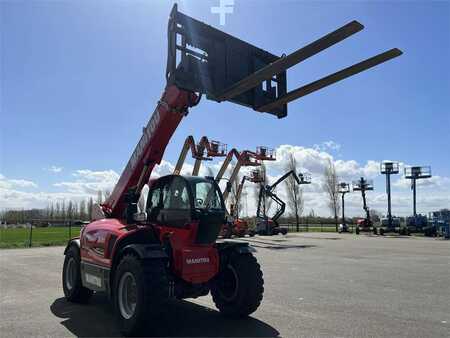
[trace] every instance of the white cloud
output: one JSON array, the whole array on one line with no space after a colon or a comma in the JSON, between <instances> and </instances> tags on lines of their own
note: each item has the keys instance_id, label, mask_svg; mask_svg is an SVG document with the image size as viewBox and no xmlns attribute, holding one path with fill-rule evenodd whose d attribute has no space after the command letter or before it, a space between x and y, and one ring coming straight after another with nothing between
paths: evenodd
<instances>
[{"instance_id":1,"label":"white cloud","mask_svg":"<svg viewBox=\"0 0 450 338\"><path fill-rule=\"evenodd\" d=\"M99 191L112 191L120 176L113 170L98 171L94 171L86 169L82 170L77 170L71 175L75 177L75 180L71 181L66 181L60 182L53 184L55 187L64 188L67 192L75 194L95 195Z\"/></svg>"},{"instance_id":2,"label":"white cloud","mask_svg":"<svg viewBox=\"0 0 450 338\"><path fill-rule=\"evenodd\" d=\"M276 150L276 161L267 161L266 165L270 182L273 182L284 173L291 153L298 162L298 171L310 173L312 177L312 184L303 186L305 203L304 214L308 214L313 209L315 214L328 216L327 199L322 187L323 173L329 160L334 161L339 179L348 181L355 180L362 176L373 179L375 183L375 190L367 193L368 206L385 214L387 199L384 189L384 179L379 173L380 162L373 160L369 160L365 163L359 163L354 160L337 160L328 152L322 149L312 148L290 145L281 145ZM104 170L96 171L88 169L83 169L73 172L70 179L53 184L58 188L59 192L29 191L25 190L38 187L36 183L22 179L8 179L0 174L0 208L17 208L44 207L51 201L66 199L80 200L91 196L95 198L98 191L111 191L119 178L119 174L113 170ZM450 206L450 177L435 176L430 179L418 180L418 210L422 213ZM412 195L409 189L411 183L398 175L393 177L393 187L392 204L394 214L401 216L412 214ZM247 182L243 192L244 214L254 215L256 207L255 193L257 185ZM346 195L346 215L351 216L363 215L361 194L354 192ZM213 161L203 162L200 171L201 176L216 174L223 163L223 159ZM151 177L157 177L173 173L174 163L163 160L160 165L155 167ZM188 163L184 164L182 174L191 174L193 167L192 159L188 158ZM276 191L282 199L287 201L284 184L280 184ZM247 174L255 167L242 167L241 175ZM229 177L235 164L231 164L224 176ZM224 188L225 180L220 183ZM401 162L400 167L405 167ZM334 146L330 143L328 147Z\"/></svg>"},{"instance_id":3,"label":"white cloud","mask_svg":"<svg viewBox=\"0 0 450 338\"><path fill-rule=\"evenodd\" d=\"M58 173L62 172L63 168L64 167L60 167L53 165L51 167L47 169L49 171L54 173Z\"/></svg>"},{"instance_id":4,"label":"white cloud","mask_svg":"<svg viewBox=\"0 0 450 338\"><path fill-rule=\"evenodd\" d=\"M420 179L416 181L416 186L423 188L442 189L446 189L450 192L450 178L446 177L438 176L433 176L430 178L424 179ZM401 177L391 184L395 187L403 189L411 189L411 180Z\"/></svg>"},{"instance_id":5,"label":"white cloud","mask_svg":"<svg viewBox=\"0 0 450 338\"><path fill-rule=\"evenodd\" d=\"M38 186L37 184L31 181L22 179L9 179L4 176L4 175L0 174L0 188L6 189L17 188L37 188Z\"/></svg>"},{"instance_id":6,"label":"white cloud","mask_svg":"<svg viewBox=\"0 0 450 338\"><path fill-rule=\"evenodd\" d=\"M334 151L339 152L341 148L341 145L331 140L330 141L326 141L321 143L322 144L314 144L312 148L318 151Z\"/></svg>"}]
</instances>

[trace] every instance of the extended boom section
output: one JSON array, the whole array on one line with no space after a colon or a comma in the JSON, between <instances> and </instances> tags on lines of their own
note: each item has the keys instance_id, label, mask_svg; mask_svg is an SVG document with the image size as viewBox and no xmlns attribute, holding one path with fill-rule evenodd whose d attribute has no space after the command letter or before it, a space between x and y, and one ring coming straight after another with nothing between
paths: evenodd
<instances>
[{"instance_id":1,"label":"extended boom section","mask_svg":"<svg viewBox=\"0 0 450 338\"><path fill-rule=\"evenodd\" d=\"M107 217L124 218L124 212L128 203L136 202L144 185L147 184L154 166L161 162L165 149L173 134L182 119L187 113L189 108L198 104L200 97L191 92L181 90L175 86L168 86L165 91L146 127L144 127L142 135L112 193L102 206L103 211Z\"/></svg>"}]
</instances>

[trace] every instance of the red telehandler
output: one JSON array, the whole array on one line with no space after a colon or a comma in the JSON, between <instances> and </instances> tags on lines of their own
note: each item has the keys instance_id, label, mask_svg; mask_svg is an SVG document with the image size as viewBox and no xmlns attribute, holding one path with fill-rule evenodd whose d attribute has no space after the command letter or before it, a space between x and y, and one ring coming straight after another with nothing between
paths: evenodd
<instances>
[{"instance_id":1,"label":"red telehandler","mask_svg":"<svg viewBox=\"0 0 450 338\"><path fill-rule=\"evenodd\" d=\"M166 147L177 127L190 108L198 104L203 94L208 98L219 102L228 100L281 118L287 116L287 103L291 101L400 55L398 48L388 51L287 93L287 78L286 69L361 30L364 26L354 21L289 55L279 57L178 12L176 4L171 11L168 27L168 58L166 75L167 85L142 135L110 197L94 212L95 220L81 229L80 237L71 240L64 251L65 257L62 275L63 288L66 299L73 302L86 302L93 292L106 292L112 301L120 330L127 335L140 334L145 328L158 324L152 321L170 298L184 299L206 295L210 292L219 312L230 317L246 317L257 309L263 297L263 279L261 270L248 244L217 240L226 212L222 194L214 179L173 175L150 179L152 171L161 161ZM145 213L138 213L137 205L142 189L147 183L149 188Z\"/></svg>"}]
</instances>

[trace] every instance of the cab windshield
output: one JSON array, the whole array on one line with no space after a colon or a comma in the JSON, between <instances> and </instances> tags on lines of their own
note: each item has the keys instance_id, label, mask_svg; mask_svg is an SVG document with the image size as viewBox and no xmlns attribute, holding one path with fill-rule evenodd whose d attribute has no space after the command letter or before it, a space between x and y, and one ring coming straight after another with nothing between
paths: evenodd
<instances>
[{"instance_id":1,"label":"cab windshield","mask_svg":"<svg viewBox=\"0 0 450 338\"><path fill-rule=\"evenodd\" d=\"M191 180L190 183L193 195L194 207L200 209L223 209L222 199L216 185L209 181L201 180Z\"/></svg>"}]
</instances>

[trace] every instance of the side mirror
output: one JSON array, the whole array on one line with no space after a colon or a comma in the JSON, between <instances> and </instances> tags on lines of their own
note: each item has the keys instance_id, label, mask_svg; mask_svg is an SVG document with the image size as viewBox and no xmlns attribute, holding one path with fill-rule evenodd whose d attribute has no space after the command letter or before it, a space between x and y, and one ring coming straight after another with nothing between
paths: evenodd
<instances>
[{"instance_id":1,"label":"side mirror","mask_svg":"<svg viewBox=\"0 0 450 338\"><path fill-rule=\"evenodd\" d=\"M134 213L133 218L134 221L137 222L145 222L147 219L147 213L145 212L137 212L139 213Z\"/></svg>"},{"instance_id":2,"label":"side mirror","mask_svg":"<svg viewBox=\"0 0 450 338\"><path fill-rule=\"evenodd\" d=\"M232 184L228 181L227 181L226 186L226 190L229 194L232 190Z\"/></svg>"}]
</instances>

